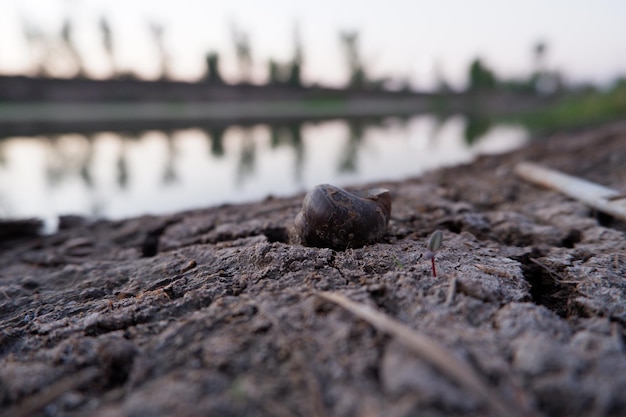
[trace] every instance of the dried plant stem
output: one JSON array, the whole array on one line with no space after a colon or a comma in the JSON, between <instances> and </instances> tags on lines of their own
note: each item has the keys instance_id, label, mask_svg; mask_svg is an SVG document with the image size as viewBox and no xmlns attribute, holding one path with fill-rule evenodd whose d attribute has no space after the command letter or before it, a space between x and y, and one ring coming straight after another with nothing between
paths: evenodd
<instances>
[{"instance_id":1,"label":"dried plant stem","mask_svg":"<svg viewBox=\"0 0 626 417\"><path fill-rule=\"evenodd\" d=\"M9 412L8 415L19 417L33 415L66 392L73 390L86 384L95 379L100 375L100 371L94 367L88 367L62 378L48 386L39 392L31 396Z\"/></svg>"},{"instance_id":2,"label":"dried plant stem","mask_svg":"<svg viewBox=\"0 0 626 417\"><path fill-rule=\"evenodd\" d=\"M555 190L584 203L597 210L608 214L621 220L626 221L626 196L618 191L595 183L554 170L546 168L540 165L528 162L519 162L515 168L515 173L521 178L529 182Z\"/></svg>"},{"instance_id":3,"label":"dried plant stem","mask_svg":"<svg viewBox=\"0 0 626 417\"><path fill-rule=\"evenodd\" d=\"M432 270L433 272L433 277L437 278L436 267L435 259L434 255L431 259Z\"/></svg>"},{"instance_id":4,"label":"dried plant stem","mask_svg":"<svg viewBox=\"0 0 626 417\"><path fill-rule=\"evenodd\" d=\"M402 343L413 350L425 360L434 366L467 389L483 399L492 409L496 415L507 416L521 416L530 414L522 411L520 407L504 400L500 395L498 391L488 385L486 381L465 362L458 358L444 346L427 336L419 333L383 313L378 311L367 305L355 302L338 293L320 292L319 296L344 308L372 325L379 330L395 337Z\"/></svg>"},{"instance_id":5,"label":"dried plant stem","mask_svg":"<svg viewBox=\"0 0 626 417\"><path fill-rule=\"evenodd\" d=\"M454 301L457 285L457 279L456 275L455 275L450 278L449 288L445 304L447 307L451 306Z\"/></svg>"}]
</instances>

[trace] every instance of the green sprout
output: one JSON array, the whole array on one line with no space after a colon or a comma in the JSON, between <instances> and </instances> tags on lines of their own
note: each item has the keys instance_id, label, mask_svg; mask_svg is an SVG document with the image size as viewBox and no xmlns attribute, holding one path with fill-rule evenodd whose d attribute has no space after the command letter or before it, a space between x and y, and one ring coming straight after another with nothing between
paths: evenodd
<instances>
[{"instance_id":1,"label":"green sprout","mask_svg":"<svg viewBox=\"0 0 626 417\"><path fill-rule=\"evenodd\" d=\"M393 256L394 261L398 269L404 269L404 264L395 256Z\"/></svg>"},{"instance_id":2,"label":"green sprout","mask_svg":"<svg viewBox=\"0 0 626 417\"><path fill-rule=\"evenodd\" d=\"M430 259L433 273L433 277L437 277L435 261L435 256L437 252L441 246L443 237L443 234L441 230L434 231L429 240L427 245L428 251L425 255L425 259Z\"/></svg>"}]
</instances>

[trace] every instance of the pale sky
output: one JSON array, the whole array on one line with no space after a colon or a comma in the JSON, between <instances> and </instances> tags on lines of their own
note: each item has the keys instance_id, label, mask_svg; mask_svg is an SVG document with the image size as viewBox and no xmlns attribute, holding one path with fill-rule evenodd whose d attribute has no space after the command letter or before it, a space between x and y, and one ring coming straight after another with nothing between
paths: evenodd
<instances>
[{"instance_id":1,"label":"pale sky","mask_svg":"<svg viewBox=\"0 0 626 417\"><path fill-rule=\"evenodd\" d=\"M540 40L547 44L546 66L562 71L568 80L604 83L626 73L626 0L506 0L441 0L435 1L401 0L368 1L364 0L239 0L217 1L182 0L0 0L0 72L13 74L29 72L29 52L21 30L21 22L26 21L46 34L58 35L64 18L69 17L75 24L75 33L81 53L88 58L88 67L93 76L107 76L108 65L101 41L98 20L105 15L111 23L118 65L152 78L158 73L156 48L149 35L148 21L159 22L165 26L165 41L173 62L173 71L177 78L189 80L199 77L204 69L204 53L213 49L221 54L223 72L232 80L236 80L237 70L231 33L233 23L249 34L257 81L263 81L266 76L268 59L287 60L292 55L294 26L298 26L305 53L304 79L337 86L346 81L347 72L339 41L339 32L343 30L359 30L362 56L373 76L387 75L409 77L416 87L433 86L435 67L454 85L462 86L466 79L467 67L473 58L479 56L501 76L527 75L533 67L533 47Z\"/></svg>"}]
</instances>

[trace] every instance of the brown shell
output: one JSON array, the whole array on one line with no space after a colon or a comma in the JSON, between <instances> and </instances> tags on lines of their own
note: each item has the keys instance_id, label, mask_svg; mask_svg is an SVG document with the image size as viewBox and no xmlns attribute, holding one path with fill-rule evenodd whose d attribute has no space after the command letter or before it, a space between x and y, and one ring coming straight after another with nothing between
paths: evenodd
<instances>
[{"instance_id":1,"label":"brown shell","mask_svg":"<svg viewBox=\"0 0 626 417\"><path fill-rule=\"evenodd\" d=\"M352 193L337 187L327 184L322 184L317 186L306 195L301 211L296 217L294 230L299 242L306 246L327 247L338 250L342 250L359 247L379 241L384 235L391 215L391 196L389 191L381 188Z\"/></svg>"}]
</instances>

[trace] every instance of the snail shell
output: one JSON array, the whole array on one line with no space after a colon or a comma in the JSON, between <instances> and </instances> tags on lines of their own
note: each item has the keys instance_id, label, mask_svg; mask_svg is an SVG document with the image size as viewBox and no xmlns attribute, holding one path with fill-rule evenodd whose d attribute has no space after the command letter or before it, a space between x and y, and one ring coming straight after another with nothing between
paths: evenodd
<instances>
[{"instance_id":1,"label":"snail shell","mask_svg":"<svg viewBox=\"0 0 626 417\"><path fill-rule=\"evenodd\" d=\"M294 232L300 243L307 246L326 247L338 250L360 247L380 240L385 233L391 213L391 196L388 190L379 188L353 193L328 184L322 184L317 186L306 195L300 212L295 219Z\"/></svg>"}]
</instances>

